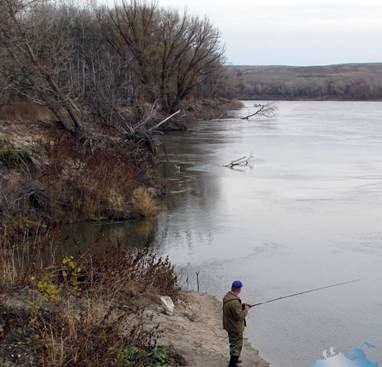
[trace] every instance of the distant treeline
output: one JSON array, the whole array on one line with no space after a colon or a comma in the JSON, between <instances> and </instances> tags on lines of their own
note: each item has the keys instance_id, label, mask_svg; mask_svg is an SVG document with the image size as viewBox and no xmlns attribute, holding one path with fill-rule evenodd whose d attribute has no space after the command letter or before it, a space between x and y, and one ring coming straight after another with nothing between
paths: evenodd
<instances>
[{"instance_id":1,"label":"distant treeline","mask_svg":"<svg viewBox=\"0 0 382 367\"><path fill-rule=\"evenodd\" d=\"M64 110L75 125L80 125L82 120L99 120L114 123L125 120L126 116L121 112L127 108L137 115L128 119L140 119L145 106L155 104L165 114L173 112L180 108L185 107L194 100L223 97L230 95L230 88L227 83L219 31L206 18L202 19L172 10L161 8L154 2L134 0L124 1L113 7L83 7L72 1L22 0L0 0L0 104L15 100L31 100L46 105L58 115Z\"/></svg>"},{"instance_id":2,"label":"distant treeline","mask_svg":"<svg viewBox=\"0 0 382 367\"><path fill-rule=\"evenodd\" d=\"M293 99L334 100L382 100L382 64L346 64L342 65L307 67L269 66L232 66L229 68L235 85L235 92L241 99Z\"/></svg>"}]
</instances>

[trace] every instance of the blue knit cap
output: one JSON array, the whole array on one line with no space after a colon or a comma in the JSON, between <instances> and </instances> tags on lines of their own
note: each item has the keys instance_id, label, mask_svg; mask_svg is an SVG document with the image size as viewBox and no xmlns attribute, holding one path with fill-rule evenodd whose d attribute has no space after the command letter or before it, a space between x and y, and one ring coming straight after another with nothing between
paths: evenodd
<instances>
[{"instance_id":1,"label":"blue knit cap","mask_svg":"<svg viewBox=\"0 0 382 367\"><path fill-rule=\"evenodd\" d=\"M239 289L243 287L243 285L241 281L239 280L235 280L232 284L232 288Z\"/></svg>"}]
</instances>

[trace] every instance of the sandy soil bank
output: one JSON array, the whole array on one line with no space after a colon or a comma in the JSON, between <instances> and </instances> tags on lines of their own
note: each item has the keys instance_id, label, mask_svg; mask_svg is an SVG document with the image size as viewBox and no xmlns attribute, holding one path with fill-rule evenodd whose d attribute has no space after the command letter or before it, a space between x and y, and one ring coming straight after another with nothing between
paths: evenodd
<instances>
[{"instance_id":1,"label":"sandy soil bank","mask_svg":"<svg viewBox=\"0 0 382 367\"><path fill-rule=\"evenodd\" d=\"M229 357L228 338L226 333L222 328L222 304L215 298L206 294L200 294L193 292L183 292L181 299L175 306L175 311L173 315L169 316L160 311L160 308L153 310L153 322L160 323L160 329L163 333L160 344L168 345L172 345L177 352L184 358L188 366L197 367L218 367L227 366ZM270 365L260 357L257 350L252 347L248 341L245 341L242 356L242 367L266 367Z\"/></svg>"}]
</instances>

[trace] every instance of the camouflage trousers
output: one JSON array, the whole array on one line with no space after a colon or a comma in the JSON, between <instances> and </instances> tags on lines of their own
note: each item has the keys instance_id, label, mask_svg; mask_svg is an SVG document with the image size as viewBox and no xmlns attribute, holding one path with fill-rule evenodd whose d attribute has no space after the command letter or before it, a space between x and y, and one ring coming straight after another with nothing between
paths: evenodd
<instances>
[{"instance_id":1,"label":"camouflage trousers","mask_svg":"<svg viewBox=\"0 0 382 367\"><path fill-rule=\"evenodd\" d=\"M239 357L241 353L243 345L243 334L233 333L228 333L230 349L230 356Z\"/></svg>"}]
</instances>

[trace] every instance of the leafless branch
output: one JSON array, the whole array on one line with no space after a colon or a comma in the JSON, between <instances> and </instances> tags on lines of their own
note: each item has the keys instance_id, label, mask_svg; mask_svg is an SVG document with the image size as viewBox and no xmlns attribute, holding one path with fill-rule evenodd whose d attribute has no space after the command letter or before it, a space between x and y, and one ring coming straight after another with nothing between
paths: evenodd
<instances>
[{"instance_id":1,"label":"leafless branch","mask_svg":"<svg viewBox=\"0 0 382 367\"><path fill-rule=\"evenodd\" d=\"M248 162L254 157L251 155L249 156L244 156L234 160L230 162L225 165L224 166L224 167L233 168L237 166L246 166L250 163Z\"/></svg>"},{"instance_id":2,"label":"leafless branch","mask_svg":"<svg viewBox=\"0 0 382 367\"><path fill-rule=\"evenodd\" d=\"M254 107L258 108L255 112L248 115L244 117L242 117L242 119L249 120L251 117L258 116L269 118L273 118L276 114L278 109L277 106L272 103L267 103L269 104L255 104Z\"/></svg>"}]
</instances>

